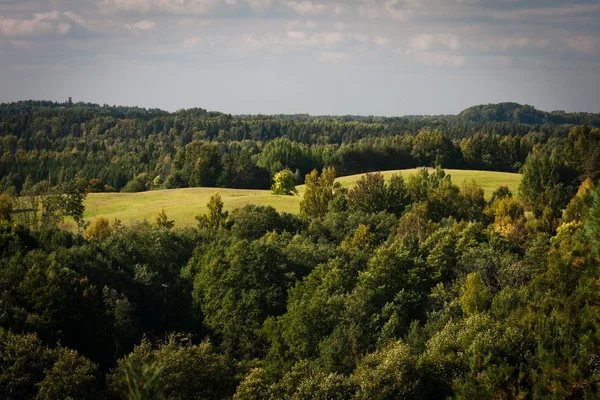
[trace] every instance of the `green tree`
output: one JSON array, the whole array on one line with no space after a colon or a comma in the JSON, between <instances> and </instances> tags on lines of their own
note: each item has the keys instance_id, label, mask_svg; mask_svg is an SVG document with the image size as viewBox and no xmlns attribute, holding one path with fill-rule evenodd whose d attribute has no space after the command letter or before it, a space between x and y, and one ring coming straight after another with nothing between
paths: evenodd
<instances>
[{"instance_id":1,"label":"green tree","mask_svg":"<svg viewBox=\"0 0 600 400\"><path fill-rule=\"evenodd\" d=\"M161 210L155 217L153 225L158 228L172 229L174 225L174 220L169 220L165 212L164 208L161 209Z\"/></svg>"},{"instance_id":2,"label":"green tree","mask_svg":"<svg viewBox=\"0 0 600 400\"><path fill-rule=\"evenodd\" d=\"M100 383L103 378L97 366L93 363L78 354L76 351L63 348L58 348L53 352L55 360L51 368L46 370L46 377L38 384L39 390L35 399L38 400L60 400L65 399L69 400L84 399L99 399L103 398L102 387Z\"/></svg>"},{"instance_id":3,"label":"green tree","mask_svg":"<svg viewBox=\"0 0 600 400\"><path fill-rule=\"evenodd\" d=\"M410 204L410 200L407 187L402 174L393 174L388 183L387 192L387 196L388 210L398 216L402 214L407 206Z\"/></svg>"},{"instance_id":4,"label":"green tree","mask_svg":"<svg viewBox=\"0 0 600 400\"><path fill-rule=\"evenodd\" d=\"M198 229L202 231L205 230L209 232L215 233L218 229L224 225L229 215L227 211L223 211L224 204L219 193L215 193L209 200L207 204L208 211L206 214L196 215L196 219L198 222Z\"/></svg>"},{"instance_id":5,"label":"green tree","mask_svg":"<svg viewBox=\"0 0 600 400\"><path fill-rule=\"evenodd\" d=\"M190 176L190 186L211 187L216 187L218 179L222 171L221 156L216 145L211 143L203 143L195 154L197 158L194 165L193 170Z\"/></svg>"},{"instance_id":6,"label":"green tree","mask_svg":"<svg viewBox=\"0 0 600 400\"><path fill-rule=\"evenodd\" d=\"M101 216L97 216L94 220L90 225L84 232L84 238L88 240L93 240L102 241L109 237L112 232L112 228L109 221L107 217Z\"/></svg>"},{"instance_id":7,"label":"green tree","mask_svg":"<svg viewBox=\"0 0 600 400\"><path fill-rule=\"evenodd\" d=\"M375 213L386 210L388 205L388 194L385 182L382 173L367 173L366 175L362 176L348 192L348 207L350 211L359 211L367 213Z\"/></svg>"},{"instance_id":8,"label":"green tree","mask_svg":"<svg viewBox=\"0 0 600 400\"><path fill-rule=\"evenodd\" d=\"M489 290L477 272L467 275L466 280L461 290L461 294L460 301L462 308L466 315L471 315L485 311L489 306L492 296Z\"/></svg>"},{"instance_id":9,"label":"green tree","mask_svg":"<svg viewBox=\"0 0 600 400\"><path fill-rule=\"evenodd\" d=\"M289 169L285 169L276 173L273 179L273 184L271 188L272 193L276 195L290 195L297 194L297 190L295 186L295 177L293 173Z\"/></svg>"},{"instance_id":10,"label":"green tree","mask_svg":"<svg viewBox=\"0 0 600 400\"><path fill-rule=\"evenodd\" d=\"M13 204L11 197L7 194L0 194L0 221L8 221L10 222L12 218Z\"/></svg>"},{"instance_id":11,"label":"green tree","mask_svg":"<svg viewBox=\"0 0 600 400\"><path fill-rule=\"evenodd\" d=\"M146 338L129 354L118 361L117 366L107 377L107 381L110 392L115 396L127 394L129 399L159 399L180 400L200 398L210 400L216 400L231 397L235 388L235 369L231 361L224 356L217 353L209 341L205 341L199 344L192 344L190 338L184 335L169 335L167 343L153 346Z\"/></svg>"},{"instance_id":12,"label":"green tree","mask_svg":"<svg viewBox=\"0 0 600 400\"><path fill-rule=\"evenodd\" d=\"M85 224L83 217L85 209L84 202L87 196L88 185L89 183L87 179L81 174L77 174L74 178L66 182L62 190L63 193L61 197L61 205L64 215L72 217L77 225L78 231L80 233L85 226Z\"/></svg>"},{"instance_id":13,"label":"green tree","mask_svg":"<svg viewBox=\"0 0 600 400\"><path fill-rule=\"evenodd\" d=\"M320 176L315 169L310 174L306 175L304 197L300 204L300 211L301 215L312 218L320 218L324 217L328 210L329 202L334 198L334 184L336 173L334 167L324 168Z\"/></svg>"},{"instance_id":14,"label":"green tree","mask_svg":"<svg viewBox=\"0 0 600 400\"><path fill-rule=\"evenodd\" d=\"M559 166L556 160L541 150L534 150L527 158L527 160L522 170L522 180L519 189L521 197L524 202L532 211L536 218L541 218L546 208L551 208L550 212L556 214L562 207L560 196L562 189L560 183L560 178L558 172Z\"/></svg>"}]
</instances>

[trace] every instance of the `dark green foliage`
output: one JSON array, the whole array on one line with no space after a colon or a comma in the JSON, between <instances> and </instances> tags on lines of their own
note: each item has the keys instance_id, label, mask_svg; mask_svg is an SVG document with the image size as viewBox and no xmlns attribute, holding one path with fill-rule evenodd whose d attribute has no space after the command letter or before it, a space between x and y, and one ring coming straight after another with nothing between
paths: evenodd
<instances>
[{"instance_id":1,"label":"dark green foliage","mask_svg":"<svg viewBox=\"0 0 600 400\"><path fill-rule=\"evenodd\" d=\"M8 399L82 399L102 399L102 378L96 365L81 356L75 351L59 347L52 349L46 347L34 334L18 335L0 327L0 397Z\"/></svg>"},{"instance_id":2,"label":"dark green foliage","mask_svg":"<svg viewBox=\"0 0 600 400\"><path fill-rule=\"evenodd\" d=\"M148 174L142 173L135 177L124 186L121 190L123 192L127 192L131 193L136 192L140 192L148 190L149 184Z\"/></svg>"},{"instance_id":3,"label":"dark green foliage","mask_svg":"<svg viewBox=\"0 0 600 400\"><path fill-rule=\"evenodd\" d=\"M296 269L292 260L288 260L284 253L282 239L274 235L268 235L256 241L236 240L232 243L221 242L209 245L201 256L191 261L187 273L193 280L194 286L193 294L195 302L203 312L205 324L220 336L228 353L245 358L249 358L259 355L265 351L258 331L267 317L281 315L285 310L286 290L294 284L301 269Z\"/></svg>"},{"instance_id":4,"label":"dark green foliage","mask_svg":"<svg viewBox=\"0 0 600 400\"><path fill-rule=\"evenodd\" d=\"M74 350L59 348L54 351L54 363L52 367L46 370L46 375L43 381L38 383L39 391L35 399L42 399L46 400L55 399L100 399L104 397L102 390L102 376L96 365L79 355Z\"/></svg>"},{"instance_id":5,"label":"dark green foliage","mask_svg":"<svg viewBox=\"0 0 600 400\"><path fill-rule=\"evenodd\" d=\"M348 191L348 209L352 212L356 212L375 213L386 210L388 206L388 197L387 188L383 176L379 173L368 173L359 179L353 187Z\"/></svg>"},{"instance_id":6,"label":"dark green foliage","mask_svg":"<svg viewBox=\"0 0 600 400\"><path fill-rule=\"evenodd\" d=\"M78 228L79 233L84 226L83 215L85 208L83 204L87 196L89 182L83 175L77 174L74 178L66 183L61 191L62 195L60 199L60 205L65 215L73 218Z\"/></svg>"},{"instance_id":7,"label":"dark green foliage","mask_svg":"<svg viewBox=\"0 0 600 400\"><path fill-rule=\"evenodd\" d=\"M5 194L0 194L0 221L6 221L10 222L12 218L13 205L13 201L9 195Z\"/></svg>"},{"instance_id":8,"label":"dark green foliage","mask_svg":"<svg viewBox=\"0 0 600 400\"><path fill-rule=\"evenodd\" d=\"M600 199L593 180L598 177L598 129L556 125L563 122L597 121L592 114L543 113L515 105L484 106L457 117L378 118L374 117L232 116L195 109L175 113L88 105L26 102L0 106L0 187L5 193L0 221L0 397L21 399L88 398L240 399L537 398L597 398L600 392L599 265ZM286 168L308 176L301 217L251 205L228 213L218 195L211 198L206 215L199 205L198 229L176 229L162 212L154 225L145 222L126 226L105 219L82 237L55 228L66 213L81 223L86 191L126 186L141 190L198 185L268 188L271 174ZM335 169L342 174L439 164L461 167L524 171L521 199L503 187L495 191L487 204L477 184L456 182L440 168L423 169L406 180L396 175L386 184L379 173L366 175L350 191L335 184ZM93 185L77 173L96 179Z\"/></svg>"},{"instance_id":9,"label":"dark green foliage","mask_svg":"<svg viewBox=\"0 0 600 400\"><path fill-rule=\"evenodd\" d=\"M171 335L165 344L154 346L145 339L133 352L126 357L118 361L118 365L108 377L109 388L113 395L131 399L156 399L177 400L194 399L198 398L219 400L231 396L236 383L234 378L235 370L230 360L216 352L211 343L206 341L197 345L191 344L189 338Z\"/></svg>"},{"instance_id":10,"label":"dark green foliage","mask_svg":"<svg viewBox=\"0 0 600 400\"><path fill-rule=\"evenodd\" d=\"M272 206L263 206L247 205L240 209L234 210L229 218L228 224L233 234L238 238L252 240L258 239L268 232L279 232L277 233L288 232L294 234L304 229L304 222L294 215L285 213L279 214Z\"/></svg>"}]
</instances>

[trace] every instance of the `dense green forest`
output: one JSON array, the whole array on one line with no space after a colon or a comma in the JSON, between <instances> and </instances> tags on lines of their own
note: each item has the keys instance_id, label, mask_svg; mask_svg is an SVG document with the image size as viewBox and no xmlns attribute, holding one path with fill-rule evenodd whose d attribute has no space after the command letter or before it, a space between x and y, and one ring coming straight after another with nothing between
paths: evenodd
<instances>
[{"instance_id":1,"label":"dense green forest","mask_svg":"<svg viewBox=\"0 0 600 400\"><path fill-rule=\"evenodd\" d=\"M194 399L251 399L596 398L600 391L599 348L600 190L587 178L562 212L557 203L547 203L547 191L535 192L537 175L525 175L521 191L533 194L530 205L542 211L526 219L523 203L505 187L499 187L488 203L476 183L455 186L442 169L421 172L406 179L397 174L387 184L379 173L367 174L350 190L334 185L334 168L308 174L300 215L280 214L268 206L247 206L227 214L217 194L209 201L207 214L198 217L198 228L175 229L164 212L158 213L154 222L127 226L99 217L80 235L43 225L34 230L17 223L8 202L0 211L0 397L10 399Z\"/></svg>"},{"instance_id":2,"label":"dense green forest","mask_svg":"<svg viewBox=\"0 0 600 400\"><path fill-rule=\"evenodd\" d=\"M457 116L392 118L280 116L231 116L197 109L168 113L158 110L47 102L23 102L0 106L2 160L0 206L0 399L476 399L599 398L600 390L600 138L597 115L545 113L512 104L472 108ZM268 206L250 206L227 213L218 194L205 207L199 203L196 228L177 229L164 211L158 210L154 221L129 225L99 217L89 225L83 221L83 201L89 191L188 186L269 187L276 175L285 194L293 187L292 179L306 183L299 215L280 213ZM499 186L488 202L475 182L456 185L443 169L447 165L523 172L519 194ZM421 165L438 166L405 178L399 174L386 182L380 173L368 173L349 189L335 183L335 175ZM60 220L71 216L79 226L77 233L60 230Z\"/></svg>"},{"instance_id":3,"label":"dense green forest","mask_svg":"<svg viewBox=\"0 0 600 400\"><path fill-rule=\"evenodd\" d=\"M0 105L0 186L5 190L14 186L14 191L29 190L38 182L47 181L51 186L60 185L80 172L90 179L96 179L93 191L142 191L151 189L196 186L264 189L269 188L273 174L287 168L296 173L297 182L301 183L304 176L315 168L334 167L340 176L381 170L401 169L425 166L519 172L534 147L544 147L548 152L571 145L568 138L574 126L585 126L583 135L588 135L588 128L600 127L600 114L552 112L548 113L511 103L473 107L456 116L418 116L393 118L373 117L313 117L305 115L277 116L233 116L201 109L190 109L169 113L162 110L93 105L85 103L26 101Z\"/></svg>"}]
</instances>

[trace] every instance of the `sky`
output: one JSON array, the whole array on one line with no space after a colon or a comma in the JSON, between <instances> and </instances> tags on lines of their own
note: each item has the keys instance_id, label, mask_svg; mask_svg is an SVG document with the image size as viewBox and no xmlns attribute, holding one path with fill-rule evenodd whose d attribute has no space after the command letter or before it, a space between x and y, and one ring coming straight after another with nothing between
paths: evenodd
<instances>
[{"instance_id":1,"label":"sky","mask_svg":"<svg viewBox=\"0 0 600 400\"><path fill-rule=\"evenodd\" d=\"M28 99L65 101L69 96L75 101L160 108L171 111L194 107L234 114L380 115L385 116L455 114L473 105L508 101L534 105L537 109L600 112L600 0L147 0L0 0L0 103Z\"/></svg>"}]
</instances>

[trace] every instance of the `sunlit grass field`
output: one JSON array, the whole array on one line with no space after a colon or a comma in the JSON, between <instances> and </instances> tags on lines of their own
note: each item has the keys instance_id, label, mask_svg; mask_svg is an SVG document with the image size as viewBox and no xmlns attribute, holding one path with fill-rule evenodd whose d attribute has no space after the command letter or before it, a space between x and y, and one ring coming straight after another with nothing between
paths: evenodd
<instances>
[{"instance_id":1,"label":"sunlit grass field","mask_svg":"<svg viewBox=\"0 0 600 400\"><path fill-rule=\"evenodd\" d=\"M298 187L299 196L274 196L267 190L255 190L212 188L190 188L133 193L93 193L88 195L85 204L85 220L91 220L96 217L102 215L110 220L119 219L124 225L145 220L152 221L162 207L169 218L175 221L176 225L182 227L195 225L195 214L206 212L206 204L211 196L217 192L221 195L226 209L230 210L250 204L259 205L269 205L281 212L298 213L304 188L303 184ZM516 195L521 178L520 174L483 171L459 170L444 170L451 176L454 183L460 186L464 182L474 180L482 186L485 191L486 198L490 197L493 191L500 185L507 185ZM400 172L405 178L412 174L416 173L416 169L381 172L387 180L394 174ZM344 186L352 186L363 174L337 178Z\"/></svg>"}]
</instances>

